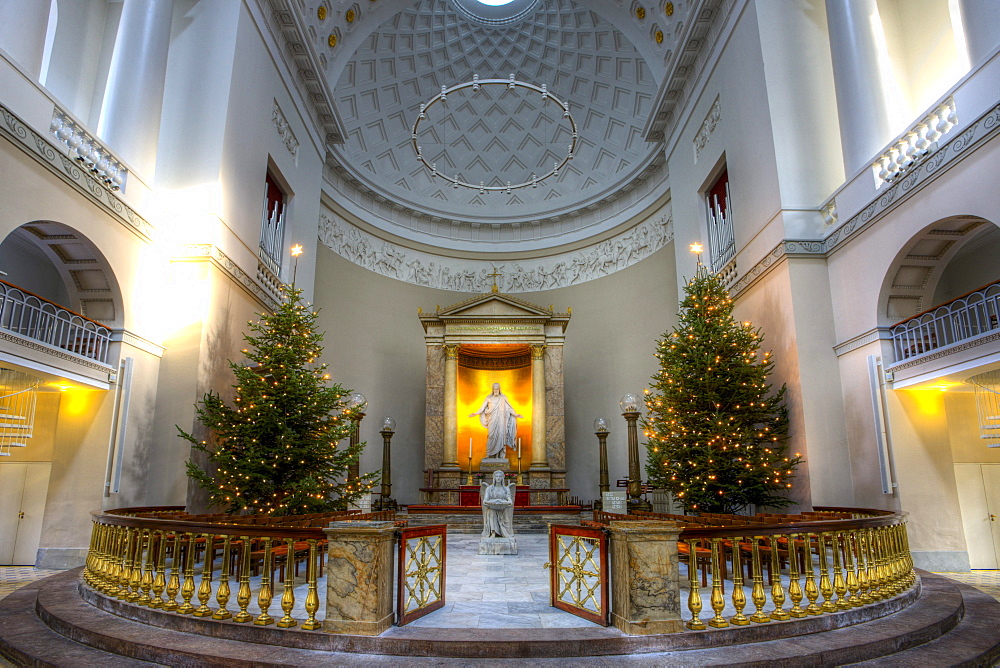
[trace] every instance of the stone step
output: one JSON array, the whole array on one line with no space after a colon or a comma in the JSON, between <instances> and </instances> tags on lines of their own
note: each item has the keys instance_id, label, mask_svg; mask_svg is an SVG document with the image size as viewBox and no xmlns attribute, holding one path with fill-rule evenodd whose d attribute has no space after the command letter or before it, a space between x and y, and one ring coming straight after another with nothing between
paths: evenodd
<instances>
[{"instance_id":1,"label":"stone step","mask_svg":"<svg viewBox=\"0 0 1000 668\"><path fill-rule=\"evenodd\" d=\"M448 524L448 533L465 534L473 534L482 532L483 520L481 512L472 513L399 513L398 518L408 520L409 526L413 527L443 524ZM516 511L513 518L515 534L543 534L548 533L549 524L564 524L576 526L580 524L581 513L527 513L521 514Z\"/></svg>"}]
</instances>

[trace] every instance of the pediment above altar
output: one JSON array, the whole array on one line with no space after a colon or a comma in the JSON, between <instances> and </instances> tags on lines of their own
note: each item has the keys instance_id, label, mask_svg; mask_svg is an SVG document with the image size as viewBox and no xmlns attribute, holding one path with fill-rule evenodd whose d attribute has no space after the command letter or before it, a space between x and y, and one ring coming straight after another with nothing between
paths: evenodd
<instances>
[{"instance_id":1,"label":"pediment above altar","mask_svg":"<svg viewBox=\"0 0 1000 668\"><path fill-rule=\"evenodd\" d=\"M419 310L419 317L426 333L440 333L442 327L453 331L456 326L465 323L488 324L497 325L503 323L514 324L518 323L531 324L538 329L538 334L549 333L554 334L558 331L564 331L571 316L570 308L566 313L556 313L553 307L544 307L514 296L498 292L482 294L444 308L438 306L432 314Z\"/></svg>"}]
</instances>

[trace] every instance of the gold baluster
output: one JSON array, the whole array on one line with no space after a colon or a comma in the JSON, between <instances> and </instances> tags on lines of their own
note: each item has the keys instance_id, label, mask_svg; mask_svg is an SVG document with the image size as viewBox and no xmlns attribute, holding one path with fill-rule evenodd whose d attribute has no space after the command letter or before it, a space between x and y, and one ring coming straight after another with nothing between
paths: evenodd
<instances>
[{"instance_id":1,"label":"gold baluster","mask_svg":"<svg viewBox=\"0 0 1000 668\"><path fill-rule=\"evenodd\" d=\"M855 551L857 535L856 532L848 531L843 534L843 543L845 547L847 582L847 589L850 595L846 601L853 607L861 607L863 604L859 596L860 583L857 574L855 563Z\"/></svg>"},{"instance_id":2,"label":"gold baluster","mask_svg":"<svg viewBox=\"0 0 1000 668\"><path fill-rule=\"evenodd\" d=\"M697 541L693 539L688 541L689 551L689 562L688 566L689 574L689 590L688 607L693 617L686 623L686 627L692 630L703 630L707 627L699 618L702 606L698 577L697 558L696 552L697 548Z\"/></svg>"},{"instance_id":3,"label":"gold baluster","mask_svg":"<svg viewBox=\"0 0 1000 668\"><path fill-rule=\"evenodd\" d=\"M714 614L713 618L707 623L714 628L724 628L730 625L721 614L725 606L724 590L723 581L720 568L720 551L721 547L719 538L712 538L710 543L712 555L711 554L712 568L712 589L710 599L710 604Z\"/></svg>"},{"instance_id":4,"label":"gold baluster","mask_svg":"<svg viewBox=\"0 0 1000 668\"><path fill-rule=\"evenodd\" d=\"M92 530L89 545L85 562L85 567L82 573L82 577L85 583L90 587L92 580L92 574L94 570L95 548L95 539L98 532L98 524L92 519Z\"/></svg>"},{"instance_id":5,"label":"gold baluster","mask_svg":"<svg viewBox=\"0 0 1000 668\"><path fill-rule=\"evenodd\" d=\"M916 575L913 569L914 567L908 541L908 534L905 521L901 525L902 538L903 542L904 557L906 561L908 588L914 585L916 581Z\"/></svg>"},{"instance_id":6,"label":"gold baluster","mask_svg":"<svg viewBox=\"0 0 1000 668\"><path fill-rule=\"evenodd\" d=\"M207 603L211 599L212 589L212 576L214 568L214 535L210 534L204 534L205 541L205 545L202 576L200 585L198 589L198 598L200 605L192 614L197 617L202 617L211 616L213 613L212 609L208 607Z\"/></svg>"},{"instance_id":7,"label":"gold baluster","mask_svg":"<svg viewBox=\"0 0 1000 668\"><path fill-rule=\"evenodd\" d=\"M186 537L186 547L183 574L183 580L181 588L181 597L183 602L177 609L178 614L190 614L194 612L195 608L190 602L195 592L194 575L195 551L195 535L191 533L185 533Z\"/></svg>"},{"instance_id":8,"label":"gold baluster","mask_svg":"<svg viewBox=\"0 0 1000 668\"><path fill-rule=\"evenodd\" d=\"M114 595L117 599L124 600L128 595L128 584L130 580L131 572L129 566L129 562L132 546L132 535L129 527L121 527L119 554L116 559L115 578L116 587Z\"/></svg>"},{"instance_id":9,"label":"gold baluster","mask_svg":"<svg viewBox=\"0 0 1000 668\"><path fill-rule=\"evenodd\" d=\"M850 603L846 600L845 595L848 591L844 576L842 567L841 546L841 537L839 533L835 532L831 534L834 563L834 575L833 588L837 595L836 605L839 610L846 610L852 607Z\"/></svg>"},{"instance_id":10,"label":"gold baluster","mask_svg":"<svg viewBox=\"0 0 1000 668\"><path fill-rule=\"evenodd\" d=\"M878 602L882 597L879 590L877 561L874 542L874 529L869 528L865 530L866 560L866 575L869 586L869 597L872 602Z\"/></svg>"},{"instance_id":11,"label":"gold baluster","mask_svg":"<svg viewBox=\"0 0 1000 668\"><path fill-rule=\"evenodd\" d=\"M313 630L321 628L322 623L315 619L315 615L319 608L319 598L317 588L317 578L318 564L317 539L308 539L309 551L307 569L307 574L308 592L305 601L305 608L307 615L307 620L300 626L304 630Z\"/></svg>"},{"instance_id":12,"label":"gold baluster","mask_svg":"<svg viewBox=\"0 0 1000 668\"><path fill-rule=\"evenodd\" d=\"M150 608L159 609L163 607L165 603L163 596L166 584L165 571L166 535L164 531L156 531L156 537L157 552L156 561L156 574L152 586L153 596L150 602Z\"/></svg>"},{"instance_id":13,"label":"gold baluster","mask_svg":"<svg viewBox=\"0 0 1000 668\"><path fill-rule=\"evenodd\" d=\"M140 530L140 535L145 534L145 540L140 542L140 548L145 547L140 556L143 560L142 576L140 582L142 593L137 602L140 605L148 606L152 600L150 596L153 580L153 562L155 555L153 552L153 533L151 528L144 531Z\"/></svg>"},{"instance_id":14,"label":"gold baluster","mask_svg":"<svg viewBox=\"0 0 1000 668\"><path fill-rule=\"evenodd\" d=\"M117 597L120 591L120 574L121 560L124 550L124 545L125 535L122 527L113 526L111 544L108 560L108 580L106 592L109 596Z\"/></svg>"},{"instance_id":15,"label":"gold baluster","mask_svg":"<svg viewBox=\"0 0 1000 668\"><path fill-rule=\"evenodd\" d=\"M132 595L139 596L132 591L132 574L135 569L135 545L138 541L138 536L135 529L131 527L125 527L125 553L122 558L122 573L118 581L120 588L118 595L118 599L127 602ZM138 578L135 583L138 584Z\"/></svg>"},{"instance_id":16,"label":"gold baluster","mask_svg":"<svg viewBox=\"0 0 1000 668\"><path fill-rule=\"evenodd\" d=\"M271 604L273 597L273 566L272 537L263 537L264 553L264 558L262 574L258 599L258 605L261 611L260 615L255 619L254 624L263 626L273 624L275 620L268 614L268 610Z\"/></svg>"},{"instance_id":17,"label":"gold baluster","mask_svg":"<svg viewBox=\"0 0 1000 668\"><path fill-rule=\"evenodd\" d=\"M872 547L874 556L876 577L876 586L879 600L884 600L891 597L891 593L887 585L887 573L885 565L885 558L882 529L880 527L872 529Z\"/></svg>"},{"instance_id":18,"label":"gold baluster","mask_svg":"<svg viewBox=\"0 0 1000 668\"><path fill-rule=\"evenodd\" d=\"M251 591L249 583L250 575L250 562L251 548L249 536L239 536L242 543L240 566L240 583L237 595L237 601L240 611L233 617L233 621L241 623L252 621L254 617L246 611L251 599Z\"/></svg>"},{"instance_id":19,"label":"gold baluster","mask_svg":"<svg viewBox=\"0 0 1000 668\"><path fill-rule=\"evenodd\" d=\"M904 588L904 579L905 573L903 569L902 552L900 548L899 533L899 525L895 525L888 528L889 547L891 556L891 566L893 589L894 594L898 594L902 592Z\"/></svg>"},{"instance_id":20,"label":"gold baluster","mask_svg":"<svg viewBox=\"0 0 1000 668\"><path fill-rule=\"evenodd\" d=\"M772 620L782 621L790 618L789 613L782 608L785 600L785 595L781 580L781 570L777 539L776 535L769 536L769 544L771 551L771 567L770 571L771 581L771 596L774 609L768 614Z\"/></svg>"},{"instance_id":21,"label":"gold baluster","mask_svg":"<svg viewBox=\"0 0 1000 668\"><path fill-rule=\"evenodd\" d=\"M286 538L287 551L285 565L285 575L284 592L281 601L281 607L284 614L280 621L276 624L280 628L290 628L296 626L297 622L290 614L295 602L294 593L294 565L295 567L294 542L294 538Z\"/></svg>"},{"instance_id":22,"label":"gold baluster","mask_svg":"<svg viewBox=\"0 0 1000 668\"><path fill-rule=\"evenodd\" d=\"M224 537L222 555L222 560L219 583L217 590L216 600L219 607L212 616L213 619L228 619L232 617L232 613L226 609L231 594L229 582L229 578L231 543L231 536L227 534Z\"/></svg>"},{"instance_id":23,"label":"gold baluster","mask_svg":"<svg viewBox=\"0 0 1000 668\"><path fill-rule=\"evenodd\" d=\"M129 547L127 551L127 565L123 578L123 594L119 597L123 600L130 602L136 601L140 597L139 587L141 580L141 568L137 566L137 556L140 552L141 546L141 530L130 527L127 530L130 538Z\"/></svg>"},{"instance_id":24,"label":"gold baluster","mask_svg":"<svg viewBox=\"0 0 1000 668\"><path fill-rule=\"evenodd\" d=\"M833 594L833 588L830 581L827 563L827 552L825 538L826 534L818 533L819 551L820 577L820 591L824 599L820 607L823 612L837 612L837 607L832 600Z\"/></svg>"},{"instance_id":25,"label":"gold baluster","mask_svg":"<svg viewBox=\"0 0 1000 668\"><path fill-rule=\"evenodd\" d=\"M748 618L755 623L763 623L768 622L772 619L762 611L766 602L766 597L763 583L762 566L759 549L759 537L751 537L752 554L752 570L753 584L751 594L751 598L757 611Z\"/></svg>"},{"instance_id":26,"label":"gold baluster","mask_svg":"<svg viewBox=\"0 0 1000 668\"><path fill-rule=\"evenodd\" d=\"M862 605L871 604L873 600L868 592L870 584L867 576L868 569L866 551L866 533L864 529L855 531L855 536L857 551L857 570L859 594L859 600Z\"/></svg>"},{"instance_id":27,"label":"gold baluster","mask_svg":"<svg viewBox=\"0 0 1000 668\"><path fill-rule=\"evenodd\" d=\"M801 618L807 615L806 611L802 609L800 605L803 595L799 580L800 579L798 558L796 548L797 534L792 534L788 536L789 558L789 581L788 593L792 606L788 612L790 617Z\"/></svg>"},{"instance_id":28,"label":"gold baluster","mask_svg":"<svg viewBox=\"0 0 1000 668\"><path fill-rule=\"evenodd\" d=\"M87 570L89 573L87 580L88 585L95 589L101 590L101 569L103 554L104 528L102 524L96 522L94 523L91 552L88 558L88 565Z\"/></svg>"},{"instance_id":29,"label":"gold baluster","mask_svg":"<svg viewBox=\"0 0 1000 668\"><path fill-rule=\"evenodd\" d=\"M746 604L746 598L743 586L744 582L742 569L741 546L743 541L743 537L734 537L732 541L733 559L733 591L731 599L736 612L734 616L729 619L731 623L738 626L750 625L750 621L743 612Z\"/></svg>"},{"instance_id":30,"label":"gold baluster","mask_svg":"<svg viewBox=\"0 0 1000 668\"><path fill-rule=\"evenodd\" d=\"M181 533L175 532L173 536L173 544L171 566L171 572L166 589L167 599L163 606L163 610L168 611L175 611L179 608L176 598L180 589L179 573L181 549Z\"/></svg>"}]
</instances>

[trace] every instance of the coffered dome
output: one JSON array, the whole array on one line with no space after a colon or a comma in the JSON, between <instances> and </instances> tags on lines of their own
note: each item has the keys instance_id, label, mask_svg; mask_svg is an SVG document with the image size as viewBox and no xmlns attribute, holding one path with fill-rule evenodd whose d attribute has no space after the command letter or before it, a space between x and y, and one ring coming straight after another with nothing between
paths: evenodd
<instances>
[{"instance_id":1,"label":"coffered dome","mask_svg":"<svg viewBox=\"0 0 1000 668\"><path fill-rule=\"evenodd\" d=\"M662 142L648 142L642 133L655 101L662 62L651 66L625 32L581 0L516 0L496 8L473 0L419 0L387 13L362 36L352 35L353 52L331 69L334 99L345 130L344 143L333 147L328 160L328 180L339 192L338 204L349 214L393 234L445 249L480 251L540 249L567 244L619 226L655 205L666 191ZM468 85L431 104L414 132L422 106L456 84L511 77L530 86ZM453 186L442 174L484 189ZM553 176L541 178L565 161ZM515 187L536 179L537 186ZM563 161L575 141L572 158ZM614 9L627 19L626 9Z\"/></svg>"}]
</instances>

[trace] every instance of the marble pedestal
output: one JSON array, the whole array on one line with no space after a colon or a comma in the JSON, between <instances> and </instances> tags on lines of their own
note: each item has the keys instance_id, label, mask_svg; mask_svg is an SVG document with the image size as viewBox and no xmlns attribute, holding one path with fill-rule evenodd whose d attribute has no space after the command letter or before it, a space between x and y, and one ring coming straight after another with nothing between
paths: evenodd
<instances>
[{"instance_id":1,"label":"marble pedestal","mask_svg":"<svg viewBox=\"0 0 1000 668\"><path fill-rule=\"evenodd\" d=\"M480 539L478 555L514 555L518 554L516 540L509 538L493 537L485 538Z\"/></svg>"},{"instance_id":2,"label":"marble pedestal","mask_svg":"<svg viewBox=\"0 0 1000 668\"><path fill-rule=\"evenodd\" d=\"M681 530L672 522L646 521L610 522L611 539L612 623L623 632L632 635L641 635L670 633L683 630L680 612L680 603L677 538Z\"/></svg>"},{"instance_id":3,"label":"marble pedestal","mask_svg":"<svg viewBox=\"0 0 1000 668\"><path fill-rule=\"evenodd\" d=\"M393 586L393 548L395 527L393 522L342 521L331 523L324 531L328 537L326 617L322 627L325 632L358 635L379 635L393 625L394 617L392 602Z\"/></svg>"},{"instance_id":4,"label":"marble pedestal","mask_svg":"<svg viewBox=\"0 0 1000 668\"><path fill-rule=\"evenodd\" d=\"M493 471L499 470L504 472L508 472L511 470L510 461L506 458L484 458L480 460L479 470L483 473L487 473L492 474Z\"/></svg>"}]
</instances>

